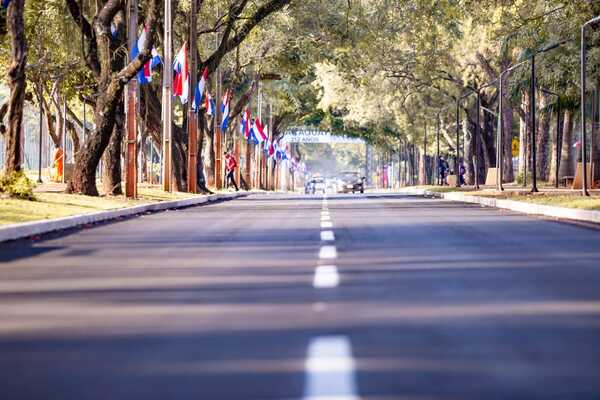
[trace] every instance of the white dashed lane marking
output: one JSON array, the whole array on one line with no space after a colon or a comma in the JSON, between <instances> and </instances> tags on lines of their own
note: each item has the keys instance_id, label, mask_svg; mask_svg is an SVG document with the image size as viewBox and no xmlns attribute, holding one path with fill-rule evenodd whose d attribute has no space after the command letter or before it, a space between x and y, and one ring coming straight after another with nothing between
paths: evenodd
<instances>
[{"instance_id":1,"label":"white dashed lane marking","mask_svg":"<svg viewBox=\"0 0 600 400\"><path fill-rule=\"evenodd\" d=\"M316 268L314 277L313 282L313 287L322 289L323 288L330 288L337 287L339 283L339 275L336 266L332 265L321 265Z\"/></svg>"},{"instance_id":2,"label":"white dashed lane marking","mask_svg":"<svg viewBox=\"0 0 600 400\"><path fill-rule=\"evenodd\" d=\"M352 354L352 346L347 336L320 336L312 339L309 344L305 366L305 384L303 400L359 400L355 372L355 361Z\"/></svg>"},{"instance_id":3,"label":"white dashed lane marking","mask_svg":"<svg viewBox=\"0 0 600 400\"><path fill-rule=\"evenodd\" d=\"M335 246L329 245L324 245L320 247L319 258L322 259L336 259L337 257L337 251Z\"/></svg>"},{"instance_id":4,"label":"white dashed lane marking","mask_svg":"<svg viewBox=\"0 0 600 400\"><path fill-rule=\"evenodd\" d=\"M334 241L335 239L335 237L333 231L329 230L325 230L327 231L321 231L320 235L321 237L321 241Z\"/></svg>"}]
</instances>

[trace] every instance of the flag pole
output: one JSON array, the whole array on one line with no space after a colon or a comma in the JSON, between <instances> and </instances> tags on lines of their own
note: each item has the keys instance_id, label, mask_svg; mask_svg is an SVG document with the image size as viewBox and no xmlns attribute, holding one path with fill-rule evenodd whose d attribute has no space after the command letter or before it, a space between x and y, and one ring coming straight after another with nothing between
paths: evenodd
<instances>
[{"instance_id":1,"label":"flag pole","mask_svg":"<svg viewBox=\"0 0 600 400\"><path fill-rule=\"evenodd\" d=\"M128 83L126 89L126 102L125 106L126 112L126 128L127 132L125 169L126 167L125 192L127 198L137 198L137 107L137 76L134 76ZM129 15L128 22L128 53L131 54L137 40L138 10L138 0L128 0L128 11Z\"/></svg>"},{"instance_id":2,"label":"flag pole","mask_svg":"<svg viewBox=\"0 0 600 400\"><path fill-rule=\"evenodd\" d=\"M216 85L216 92L217 104L215 117L214 138L215 160L215 186L217 190L222 189L223 185L222 178L222 140L221 136L222 134L221 130L222 116L221 108L223 99L222 99L221 76L220 66L217 66L215 75ZM219 35L216 31L215 40L215 47L217 51L219 47ZM218 22L219 14L218 2L216 4L216 19Z\"/></svg>"},{"instance_id":3,"label":"flag pole","mask_svg":"<svg viewBox=\"0 0 600 400\"><path fill-rule=\"evenodd\" d=\"M195 92L197 84L196 58L197 48L196 42L197 36L196 30L197 10L197 0L191 0L189 39L189 48L188 52L189 58L189 81L188 116L187 120L188 130L188 161L187 188L189 193L197 193L197 113L194 112L193 105L193 99L195 99ZM196 104L198 109L201 104Z\"/></svg>"},{"instance_id":4,"label":"flag pole","mask_svg":"<svg viewBox=\"0 0 600 400\"><path fill-rule=\"evenodd\" d=\"M163 149L162 166L163 190L171 192L172 188L171 182L172 174L171 168L172 164L171 158L172 148L171 140L172 134L172 30L171 1L165 1L164 24L164 61L162 91L162 117Z\"/></svg>"}]
</instances>

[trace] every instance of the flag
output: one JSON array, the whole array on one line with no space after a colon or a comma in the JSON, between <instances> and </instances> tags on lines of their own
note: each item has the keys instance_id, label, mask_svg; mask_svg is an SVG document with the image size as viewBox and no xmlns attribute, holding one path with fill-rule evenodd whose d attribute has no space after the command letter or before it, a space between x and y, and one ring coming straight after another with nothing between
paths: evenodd
<instances>
[{"instance_id":1,"label":"flag","mask_svg":"<svg viewBox=\"0 0 600 400\"><path fill-rule=\"evenodd\" d=\"M157 66L161 64L161 59L156 49L153 47L151 51L152 56L150 60L145 63L142 69L138 72L137 77L138 81L141 85L146 84L152 81L152 69ZM144 48L146 39L146 33L147 29L144 27L138 39L134 44L134 46L131 52L131 58L132 60L137 57L140 51Z\"/></svg>"},{"instance_id":2,"label":"flag","mask_svg":"<svg viewBox=\"0 0 600 400\"><path fill-rule=\"evenodd\" d=\"M229 104L230 100L229 97L229 93L227 90L223 98L223 103L221 107L222 114L221 131L225 132L228 126L229 120Z\"/></svg>"},{"instance_id":3,"label":"flag","mask_svg":"<svg viewBox=\"0 0 600 400\"><path fill-rule=\"evenodd\" d=\"M250 139L250 122L251 114L249 109L246 109L242 115L240 130L246 139Z\"/></svg>"},{"instance_id":4,"label":"flag","mask_svg":"<svg viewBox=\"0 0 600 400\"><path fill-rule=\"evenodd\" d=\"M255 119L252 119L250 122L248 141L250 143L258 144L259 142L259 140L256 134L255 127Z\"/></svg>"},{"instance_id":5,"label":"flag","mask_svg":"<svg viewBox=\"0 0 600 400\"><path fill-rule=\"evenodd\" d=\"M179 51L175 59L173 66L174 73L173 88L173 96L179 96L182 104L187 103L189 91L189 74L187 56L187 43L184 43L182 47Z\"/></svg>"},{"instance_id":6,"label":"flag","mask_svg":"<svg viewBox=\"0 0 600 400\"><path fill-rule=\"evenodd\" d=\"M7 9L9 5L10 1L11 0L2 0L1 6L3 7L1 8Z\"/></svg>"},{"instance_id":7,"label":"flag","mask_svg":"<svg viewBox=\"0 0 600 400\"><path fill-rule=\"evenodd\" d=\"M204 97L205 101L205 106L206 114L210 116L214 115L215 106L214 101L212 97L208 91L206 91L206 96Z\"/></svg>"},{"instance_id":8,"label":"flag","mask_svg":"<svg viewBox=\"0 0 600 400\"><path fill-rule=\"evenodd\" d=\"M269 157L274 158L275 154L275 146L273 142L274 141L269 141L269 146L268 153Z\"/></svg>"},{"instance_id":9,"label":"flag","mask_svg":"<svg viewBox=\"0 0 600 400\"><path fill-rule=\"evenodd\" d=\"M267 140L268 138L264 131L262 124L259 118L256 118L253 128L255 130L255 134L259 142L263 142Z\"/></svg>"},{"instance_id":10,"label":"flag","mask_svg":"<svg viewBox=\"0 0 600 400\"><path fill-rule=\"evenodd\" d=\"M202 75L200 80L196 86L195 91L194 97L192 105L193 111L197 113L201 104L204 90L208 76L208 71L207 67L205 67Z\"/></svg>"}]
</instances>

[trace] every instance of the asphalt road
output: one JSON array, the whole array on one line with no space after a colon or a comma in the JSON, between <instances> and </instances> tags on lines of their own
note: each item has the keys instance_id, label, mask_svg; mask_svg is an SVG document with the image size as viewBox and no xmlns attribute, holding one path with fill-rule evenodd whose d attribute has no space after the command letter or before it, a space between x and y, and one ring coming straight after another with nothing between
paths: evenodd
<instances>
[{"instance_id":1,"label":"asphalt road","mask_svg":"<svg viewBox=\"0 0 600 400\"><path fill-rule=\"evenodd\" d=\"M256 195L234 201L153 214L43 237L35 241L18 241L0 245L0 399L244 399L352 400L417 399L600 399L600 230L435 199L395 195L360 195L314 196Z\"/></svg>"}]
</instances>

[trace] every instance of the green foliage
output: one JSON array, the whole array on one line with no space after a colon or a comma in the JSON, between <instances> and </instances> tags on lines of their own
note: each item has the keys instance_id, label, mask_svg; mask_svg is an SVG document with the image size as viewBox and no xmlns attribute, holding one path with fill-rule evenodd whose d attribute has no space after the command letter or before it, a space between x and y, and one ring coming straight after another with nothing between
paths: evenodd
<instances>
[{"instance_id":1,"label":"green foliage","mask_svg":"<svg viewBox=\"0 0 600 400\"><path fill-rule=\"evenodd\" d=\"M35 185L25 174L23 171L15 171L17 172L6 173L0 176L0 192L10 197L25 200L36 200L33 191Z\"/></svg>"}]
</instances>

